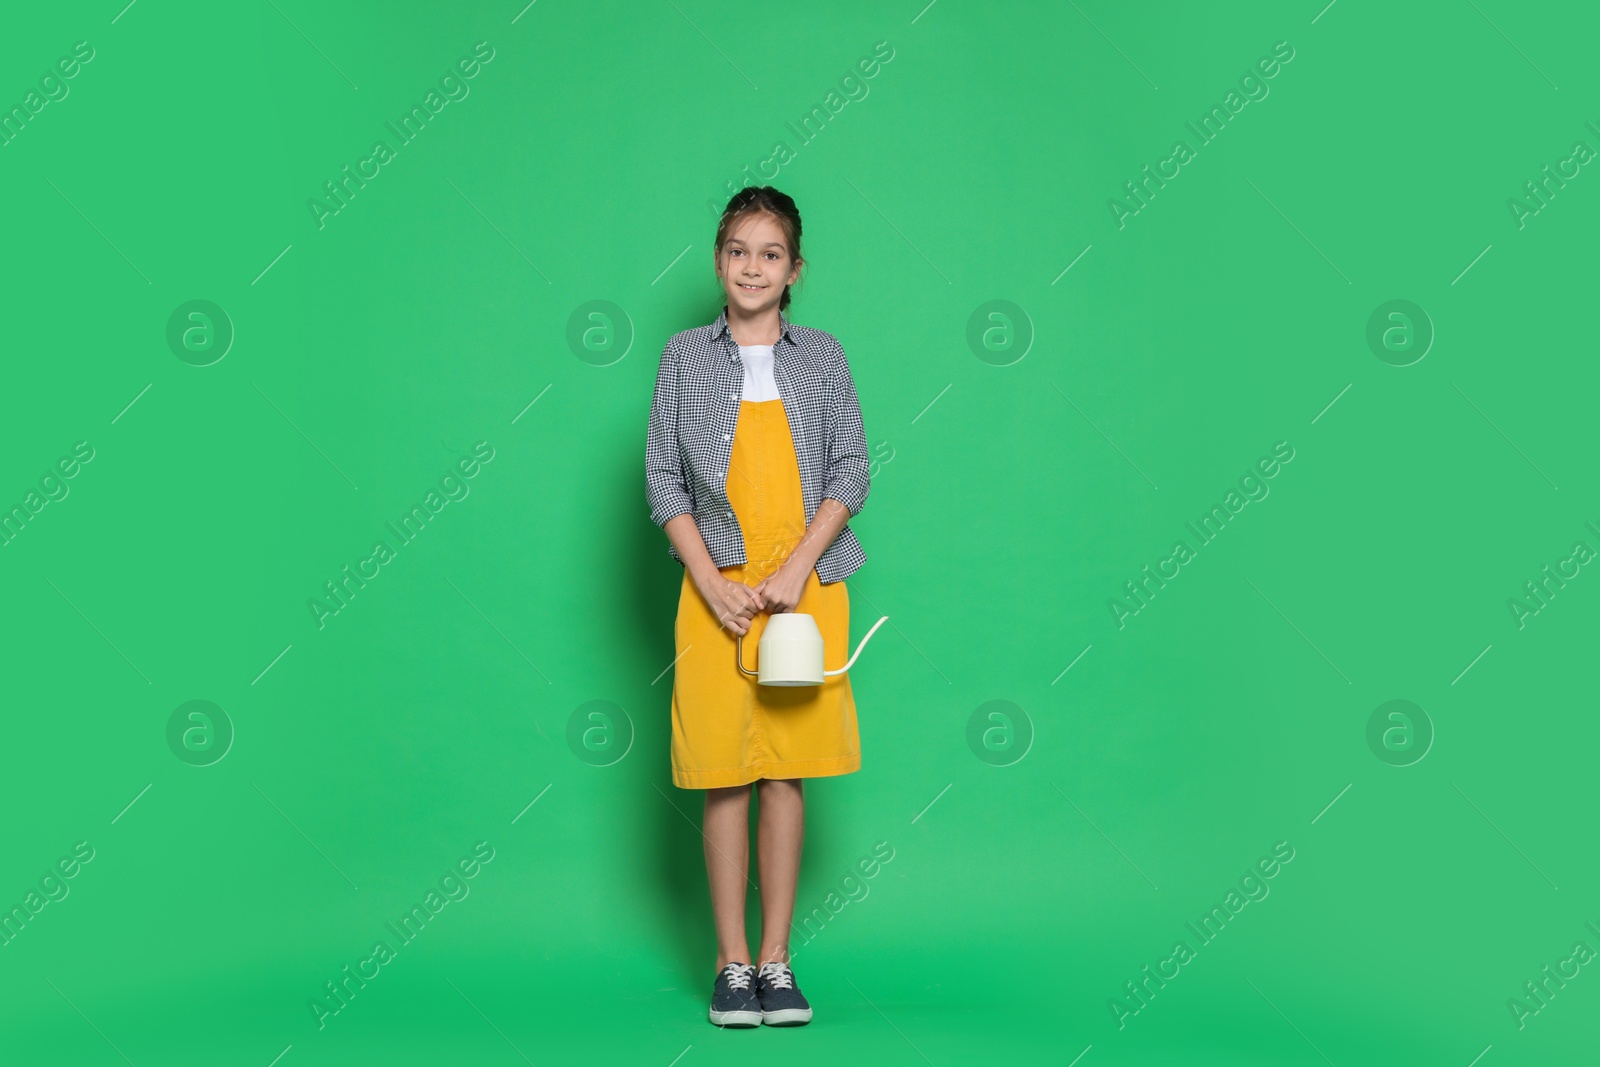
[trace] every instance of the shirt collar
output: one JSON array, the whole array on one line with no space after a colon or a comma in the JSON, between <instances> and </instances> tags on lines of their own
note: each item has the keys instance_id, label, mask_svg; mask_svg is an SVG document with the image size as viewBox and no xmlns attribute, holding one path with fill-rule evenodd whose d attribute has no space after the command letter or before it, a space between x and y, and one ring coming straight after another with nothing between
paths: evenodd
<instances>
[{"instance_id":1,"label":"shirt collar","mask_svg":"<svg viewBox=\"0 0 1600 1067\"><path fill-rule=\"evenodd\" d=\"M712 326L714 339L720 339L726 335L731 340L731 334L727 322L727 305L724 304ZM779 312L780 322L780 341L787 340L791 345L796 343L791 333L791 324L786 314L781 308Z\"/></svg>"}]
</instances>

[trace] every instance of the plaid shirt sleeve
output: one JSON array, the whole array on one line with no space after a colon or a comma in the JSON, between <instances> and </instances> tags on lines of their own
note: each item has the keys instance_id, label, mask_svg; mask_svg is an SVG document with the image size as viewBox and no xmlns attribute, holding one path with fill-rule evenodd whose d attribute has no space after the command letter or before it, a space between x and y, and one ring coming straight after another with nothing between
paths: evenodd
<instances>
[{"instance_id":1,"label":"plaid shirt sleeve","mask_svg":"<svg viewBox=\"0 0 1600 1067\"><path fill-rule=\"evenodd\" d=\"M679 514L692 513L691 499L684 476L678 437L678 371L676 355L669 340L663 350L649 412L646 446L647 499L654 524L661 526Z\"/></svg>"},{"instance_id":2,"label":"plaid shirt sleeve","mask_svg":"<svg viewBox=\"0 0 1600 1067\"><path fill-rule=\"evenodd\" d=\"M834 499L845 505L852 517L859 514L869 493L869 461L862 416L855 387L843 349L835 339L831 345L830 385L827 409L827 472L823 497Z\"/></svg>"}]
</instances>

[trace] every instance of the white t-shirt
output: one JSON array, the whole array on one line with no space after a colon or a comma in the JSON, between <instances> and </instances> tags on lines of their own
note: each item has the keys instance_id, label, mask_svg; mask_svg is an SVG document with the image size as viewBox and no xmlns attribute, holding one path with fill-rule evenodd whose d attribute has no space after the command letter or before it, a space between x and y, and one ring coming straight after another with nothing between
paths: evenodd
<instances>
[{"instance_id":1,"label":"white t-shirt","mask_svg":"<svg viewBox=\"0 0 1600 1067\"><path fill-rule=\"evenodd\" d=\"M741 399L760 402L780 398L773 371L774 359L774 345L738 345L744 376Z\"/></svg>"}]
</instances>

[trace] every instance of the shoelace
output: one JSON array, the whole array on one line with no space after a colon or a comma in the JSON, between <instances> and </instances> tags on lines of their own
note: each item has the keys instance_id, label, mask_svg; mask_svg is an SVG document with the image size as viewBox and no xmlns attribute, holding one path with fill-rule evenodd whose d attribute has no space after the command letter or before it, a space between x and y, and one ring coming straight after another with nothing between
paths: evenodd
<instances>
[{"instance_id":1,"label":"shoelace","mask_svg":"<svg viewBox=\"0 0 1600 1067\"><path fill-rule=\"evenodd\" d=\"M727 985L732 989L749 989L751 975L755 972L755 968L747 964L731 963L724 968L723 973L727 979Z\"/></svg>"},{"instance_id":2,"label":"shoelace","mask_svg":"<svg viewBox=\"0 0 1600 1067\"><path fill-rule=\"evenodd\" d=\"M769 962L761 967L759 975L775 988L785 989L794 987L792 973L786 965L774 962Z\"/></svg>"}]
</instances>

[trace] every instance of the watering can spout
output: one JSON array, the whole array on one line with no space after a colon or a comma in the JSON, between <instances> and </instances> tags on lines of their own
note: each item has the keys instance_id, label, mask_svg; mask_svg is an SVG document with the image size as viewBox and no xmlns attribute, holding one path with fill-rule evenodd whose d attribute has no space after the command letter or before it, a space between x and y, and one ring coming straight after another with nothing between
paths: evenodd
<instances>
[{"instance_id":1,"label":"watering can spout","mask_svg":"<svg viewBox=\"0 0 1600 1067\"><path fill-rule=\"evenodd\" d=\"M742 659L742 634L736 639L736 666L742 674L757 678L761 685L796 686L821 684L825 678L842 674L849 670L873 634L889 617L884 615L868 631L844 666L835 670L823 670L823 642L814 617L808 614L784 612L770 616L759 643L757 671L746 668Z\"/></svg>"},{"instance_id":2,"label":"watering can spout","mask_svg":"<svg viewBox=\"0 0 1600 1067\"><path fill-rule=\"evenodd\" d=\"M844 666L835 670L823 670L824 676L832 676L842 674L849 670L866 645L872 635L889 617L883 616L875 623L862 638L855 651L849 658Z\"/></svg>"}]
</instances>

